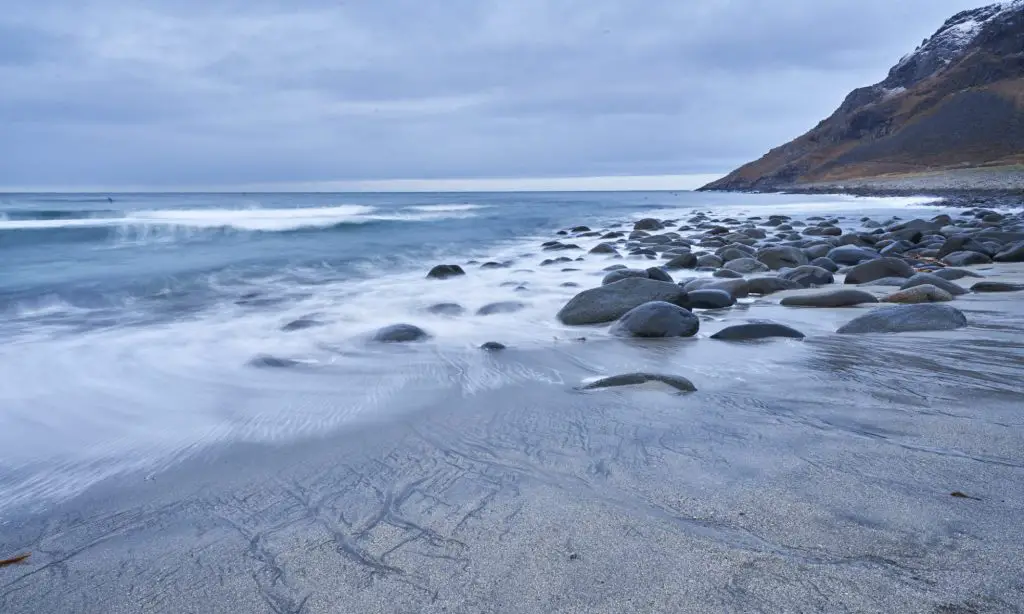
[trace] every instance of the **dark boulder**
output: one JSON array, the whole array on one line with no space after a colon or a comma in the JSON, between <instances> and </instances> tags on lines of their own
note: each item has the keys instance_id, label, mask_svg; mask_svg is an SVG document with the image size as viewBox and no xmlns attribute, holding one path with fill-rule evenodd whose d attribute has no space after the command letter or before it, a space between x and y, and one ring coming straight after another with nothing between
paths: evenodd
<instances>
[{"instance_id":1,"label":"dark boulder","mask_svg":"<svg viewBox=\"0 0 1024 614\"><path fill-rule=\"evenodd\" d=\"M976 282L971 288L971 291L980 293L1003 292L1012 292L1024 290L1024 284L1018 283L991 281Z\"/></svg>"},{"instance_id":2,"label":"dark boulder","mask_svg":"<svg viewBox=\"0 0 1024 614\"><path fill-rule=\"evenodd\" d=\"M966 277L981 278L985 276L966 269L952 268L936 269L932 274L934 275L950 281L961 279Z\"/></svg>"},{"instance_id":3,"label":"dark boulder","mask_svg":"<svg viewBox=\"0 0 1024 614\"><path fill-rule=\"evenodd\" d=\"M302 366L302 362L297 360L264 354L253 357L247 365L258 368L292 368Z\"/></svg>"},{"instance_id":4,"label":"dark boulder","mask_svg":"<svg viewBox=\"0 0 1024 614\"><path fill-rule=\"evenodd\" d=\"M1005 247L994 256L993 260L997 262L1024 262L1024 241L1020 241Z\"/></svg>"},{"instance_id":5,"label":"dark boulder","mask_svg":"<svg viewBox=\"0 0 1024 614\"><path fill-rule=\"evenodd\" d=\"M653 301L664 301L678 305L685 304L686 292L677 285L645 278L633 277L581 292L568 302L557 314L558 320L567 325L576 325L597 324L616 320L635 307Z\"/></svg>"},{"instance_id":6,"label":"dark boulder","mask_svg":"<svg viewBox=\"0 0 1024 614\"><path fill-rule=\"evenodd\" d=\"M749 294L760 295L769 295L776 292L802 288L803 286L798 282L778 277L765 276L752 278L747 280Z\"/></svg>"},{"instance_id":7,"label":"dark boulder","mask_svg":"<svg viewBox=\"0 0 1024 614\"><path fill-rule=\"evenodd\" d=\"M804 334L788 326L772 322L750 322L742 324L730 326L719 331L711 336L711 339L731 341L753 340L778 337L791 338L805 338Z\"/></svg>"},{"instance_id":8,"label":"dark boulder","mask_svg":"<svg viewBox=\"0 0 1024 614\"><path fill-rule=\"evenodd\" d=\"M930 284L920 284L891 294L882 299L883 302L908 304L940 302L947 302L953 300L954 296L945 290Z\"/></svg>"},{"instance_id":9,"label":"dark boulder","mask_svg":"<svg viewBox=\"0 0 1024 614\"><path fill-rule=\"evenodd\" d=\"M685 301L685 307L692 309L718 309L730 307L735 304L735 300L729 292L719 289L699 289L687 293Z\"/></svg>"},{"instance_id":10,"label":"dark boulder","mask_svg":"<svg viewBox=\"0 0 1024 614\"><path fill-rule=\"evenodd\" d=\"M771 270L777 270L783 268L791 268L808 264L808 258L801 249L789 246L774 246L762 248L757 254L757 259L764 264Z\"/></svg>"},{"instance_id":11,"label":"dark boulder","mask_svg":"<svg viewBox=\"0 0 1024 614\"><path fill-rule=\"evenodd\" d=\"M839 271L839 265L827 257L819 257L812 260L809 264L826 270L832 273Z\"/></svg>"},{"instance_id":12,"label":"dark boulder","mask_svg":"<svg viewBox=\"0 0 1024 614\"><path fill-rule=\"evenodd\" d=\"M526 304L518 301L503 301L488 304L477 310L476 315L481 316L514 313L520 311L526 307Z\"/></svg>"},{"instance_id":13,"label":"dark boulder","mask_svg":"<svg viewBox=\"0 0 1024 614\"><path fill-rule=\"evenodd\" d=\"M987 264L992 262L991 258L984 253L972 251L957 251L949 254L942 258L942 262L948 265L957 267L974 265Z\"/></svg>"},{"instance_id":14,"label":"dark boulder","mask_svg":"<svg viewBox=\"0 0 1024 614\"><path fill-rule=\"evenodd\" d=\"M880 257L877 253L854 245L846 245L832 249L827 253L827 257L837 264L844 265L856 265L866 261L876 259Z\"/></svg>"},{"instance_id":15,"label":"dark boulder","mask_svg":"<svg viewBox=\"0 0 1024 614\"><path fill-rule=\"evenodd\" d=\"M617 269L610 272L603 278L602 285L606 285L629 278L650 278L647 270L623 268L625 269Z\"/></svg>"},{"instance_id":16,"label":"dark boulder","mask_svg":"<svg viewBox=\"0 0 1024 614\"><path fill-rule=\"evenodd\" d=\"M506 349L507 346L498 342L490 341L481 345L480 349L491 352L500 351Z\"/></svg>"},{"instance_id":17,"label":"dark boulder","mask_svg":"<svg viewBox=\"0 0 1024 614\"><path fill-rule=\"evenodd\" d=\"M960 311L952 306L929 303L902 305L878 308L851 321L838 329L839 334L888 333L954 330L969 325L966 316Z\"/></svg>"},{"instance_id":18,"label":"dark boulder","mask_svg":"<svg viewBox=\"0 0 1024 614\"><path fill-rule=\"evenodd\" d=\"M695 392L696 388L690 380L677 376L642 373L629 373L605 377L580 386L579 390L593 390L617 387L641 385L653 383L660 383L675 389L680 393Z\"/></svg>"},{"instance_id":19,"label":"dark boulder","mask_svg":"<svg viewBox=\"0 0 1024 614\"><path fill-rule=\"evenodd\" d=\"M325 325L324 323L309 316L305 316L289 322L281 327L281 330L285 332L294 332Z\"/></svg>"},{"instance_id":20,"label":"dark boulder","mask_svg":"<svg viewBox=\"0 0 1024 614\"><path fill-rule=\"evenodd\" d=\"M432 336L422 329L416 326L408 324L396 324L379 329L372 337L373 341L384 343L400 343L420 341L428 339Z\"/></svg>"},{"instance_id":21,"label":"dark boulder","mask_svg":"<svg viewBox=\"0 0 1024 614\"><path fill-rule=\"evenodd\" d=\"M753 258L746 257L728 261L724 266L724 268L740 273L745 274L764 272L769 270L768 266Z\"/></svg>"},{"instance_id":22,"label":"dark boulder","mask_svg":"<svg viewBox=\"0 0 1024 614\"><path fill-rule=\"evenodd\" d=\"M846 273L845 284L861 284L885 277L898 277L909 278L915 273L914 269L906 262L900 259L888 257L867 261L853 267Z\"/></svg>"},{"instance_id":23,"label":"dark boulder","mask_svg":"<svg viewBox=\"0 0 1024 614\"><path fill-rule=\"evenodd\" d=\"M733 279L740 279L744 276L740 273L727 269L719 269L713 273L713 276L718 278Z\"/></svg>"},{"instance_id":24,"label":"dark boulder","mask_svg":"<svg viewBox=\"0 0 1024 614\"><path fill-rule=\"evenodd\" d=\"M652 218L645 218L634 223L634 230L639 231L654 231L663 229L663 225L659 220Z\"/></svg>"},{"instance_id":25,"label":"dark boulder","mask_svg":"<svg viewBox=\"0 0 1024 614\"><path fill-rule=\"evenodd\" d=\"M921 285L931 285L940 288L945 291L954 296L965 295L968 291L958 284L933 274L927 273L917 273L903 283L900 288L904 290Z\"/></svg>"},{"instance_id":26,"label":"dark boulder","mask_svg":"<svg viewBox=\"0 0 1024 614\"><path fill-rule=\"evenodd\" d=\"M461 276L465 275L465 272L460 265L446 264L434 266L427 274L427 278L432 279L447 279L453 277Z\"/></svg>"},{"instance_id":27,"label":"dark boulder","mask_svg":"<svg viewBox=\"0 0 1024 614\"><path fill-rule=\"evenodd\" d=\"M834 282L834 276L831 272L823 268L812 265L806 265L787 270L780 273L779 277L786 280L795 282L805 288L830 284Z\"/></svg>"},{"instance_id":28,"label":"dark boulder","mask_svg":"<svg viewBox=\"0 0 1024 614\"><path fill-rule=\"evenodd\" d=\"M608 243L601 243L590 250L589 253L594 254L603 255L601 254L612 255L617 255L618 252L614 246Z\"/></svg>"},{"instance_id":29,"label":"dark boulder","mask_svg":"<svg viewBox=\"0 0 1024 614\"><path fill-rule=\"evenodd\" d=\"M815 307L834 308L847 307L869 303L877 303L878 299L873 295L865 291L860 290L843 288L819 293L786 297L779 303L784 306L803 307Z\"/></svg>"},{"instance_id":30,"label":"dark boulder","mask_svg":"<svg viewBox=\"0 0 1024 614\"><path fill-rule=\"evenodd\" d=\"M699 329L699 319L688 310L674 304L662 301L653 301L639 305L626 313L610 328L610 333L617 336L646 338L689 337L695 335Z\"/></svg>"},{"instance_id":31,"label":"dark boulder","mask_svg":"<svg viewBox=\"0 0 1024 614\"><path fill-rule=\"evenodd\" d=\"M426 311L434 315L453 316L459 316L465 313L465 308L456 303L440 303L427 307Z\"/></svg>"},{"instance_id":32,"label":"dark boulder","mask_svg":"<svg viewBox=\"0 0 1024 614\"><path fill-rule=\"evenodd\" d=\"M671 283L675 283L672 277L664 270L658 267L652 267L645 270L649 279Z\"/></svg>"},{"instance_id":33,"label":"dark boulder","mask_svg":"<svg viewBox=\"0 0 1024 614\"><path fill-rule=\"evenodd\" d=\"M695 268L697 265L697 256L689 252L685 252L673 258L667 262L665 266L670 269L674 269Z\"/></svg>"}]
</instances>

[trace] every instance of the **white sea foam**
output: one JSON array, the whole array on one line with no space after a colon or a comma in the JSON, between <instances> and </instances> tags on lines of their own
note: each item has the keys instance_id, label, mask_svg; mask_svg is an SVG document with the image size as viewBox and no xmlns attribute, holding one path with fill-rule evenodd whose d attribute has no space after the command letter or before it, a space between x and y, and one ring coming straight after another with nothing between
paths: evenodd
<instances>
[{"instance_id":1,"label":"white sea foam","mask_svg":"<svg viewBox=\"0 0 1024 614\"><path fill-rule=\"evenodd\" d=\"M269 232L331 227L340 224L360 224L378 221L395 221L418 222L467 217L481 205L437 205L388 210L362 205L338 205L334 206L300 208L194 209L173 209L130 211L119 217L25 220L0 219L0 231L81 228L124 227L138 230L148 228L226 229Z\"/></svg>"}]
</instances>

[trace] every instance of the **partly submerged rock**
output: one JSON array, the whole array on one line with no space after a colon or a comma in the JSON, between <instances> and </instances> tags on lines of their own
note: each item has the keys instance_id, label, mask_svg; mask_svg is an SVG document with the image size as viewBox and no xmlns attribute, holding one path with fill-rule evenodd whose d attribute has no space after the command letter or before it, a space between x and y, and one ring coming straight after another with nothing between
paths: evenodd
<instances>
[{"instance_id":1,"label":"partly submerged rock","mask_svg":"<svg viewBox=\"0 0 1024 614\"><path fill-rule=\"evenodd\" d=\"M507 348L504 344L497 342L493 341L489 341L481 345L480 349L493 352L503 350Z\"/></svg>"},{"instance_id":2,"label":"partly submerged rock","mask_svg":"<svg viewBox=\"0 0 1024 614\"><path fill-rule=\"evenodd\" d=\"M662 301L652 301L635 307L622 316L610 329L611 334L618 336L647 338L688 337L695 335L699 329L699 318L686 309L674 304Z\"/></svg>"},{"instance_id":3,"label":"partly submerged rock","mask_svg":"<svg viewBox=\"0 0 1024 614\"><path fill-rule=\"evenodd\" d=\"M945 290L936 286L929 284L921 284L892 293L883 299L883 302L909 304L920 303L947 302L953 300L954 296Z\"/></svg>"},{"instance_id":4,"label":"partly submerged rock","mask_svg":"<svg viewBox=\"0 0 1024 614\"><path fill-rule=\"evenodd\" d=\"M915 271L906 261L896 258L884 257L860 263L852 268L846 273L845 284L860 284L887 277L896 277L909 278L914 275Z\"/></svg>"},{"instance_id":5,"label":"partly submerged rock","mask_svg":"<svg viewBox=\"0 0 1024 614\"><path fill-rule=\"evenodd\" d=\"M718 309L730 307L735 304L736 300L729 292L719 289L700 289L687 293L685 306L690 309Z\"/></svg>"},{"instance_id":6,"label":"partly submerged rock","mask_svg":"<svg viewBox=\"0 0 1024 614\"><path fill-rule=\"evenodd\" d=\"M804 339L804 334L786 325L772 322L750 322L742 324L730 326L719 331L711 336L712 339L732 341L763 339L777 337Z\"/></svg>"},{"instance_id":7,"label":"partly submerged rock","mask_svg":"<svg viewBox=\"0 0 1024 614\"><path fill-rule=\"evenodd\" d=\"M486 316L490 315L514 313L520 311L526 307L525 303L517 301L502 301L485 305L476 311L476 315L481 316Z\"/></svg>"},{"instance_id":8,"label":"partly submerged rock","mask_svg":"<svg viewBox=\"0 0 1024 614\"><path fill-rule=\"evenodd\" d=\"M749 294L765 296L776 292L795 289L804 288L801 284L795 281L779 277L766 276L752 278L747 280Z\"/></svg>"},{"instance_id":9,"label":"partly submerged rock","mask_svg":"<svg viewBox=\"0 0 1024 614\"><path fill-rule=\"evenodd\" d=\"M624 279L613 283L586 290L578 294L572 299L558 312L557 317L562 323L569 325L597 324L616 320L637 306L653 301L664 301L678 305L685 304L685 292L679 285L637 277Z\"/></svg>"},{"instance_id":10,"label":"partly submerged rock","mask_svg":"<svg viewBox=\"0 0 1024 614\"><path fill-rule=\"evenodd\" d=\"M248 363L251 366L259 368L291 368L300 366L303 364L301 361L264 354L260 354L252 358Z\"/></svg>"},{"instance_id":11,"label":"partly submerged rock","mask_svg":"<svg viewBox=\"0 0 1024 614\"><path fill-rule=\"evenodd\" d=\"M453 277L466 275L461 266L453 264L442 264L434 267L427 273L427 278L434 279L447 279Z\"/></svg>"},{"instance_id":12,"label":"partly submerged rock","mask_svg":"<svg viewBox=\"0 0 1024 614\"><path fill-rule=\"evenodd\" d=\"M697 390L692 382L684 377L646 373L629 373L605 377L585 384L579 387L580 390L592 390L617 387L643 385L653 383L658 383L670 386L681 393L692 392Z\"/></svg>"},{"instance_id":13,"label":"partly submerged rock","mask_svg":"<svg viewBox=\"0 0 1024 614\"><path fill-rule=\"evenodd\" d=\"M1024 284L1007 282L991 281L976 282L971 288L971 291L983 293L1024 291Z\"/></svg>"},{"instance_id":14,"label":"partly submerged rock","mask_svg":"<svg viewBox=\"0 0 1024 614\"><path fill-rule=\"evenodd\" d=\"M795 268L786 270L780 273L779 278L795 282L805 288L830 284L834 282L834 276L831 271L814 265L805 265Z\"/></svg>"},{"instance_id":15,"label":"partly submerged rock","mask_svg":"<svg viewBox=\"0 0 1024 614\"><path fill-rule=\"evenodd\" d=\"M948 305L924 303L923 304L901 305L878 308L854 319L838 329L839 334L887 333L953 330L967 326L968 322L966 317L960 310Z\"/></svg>"},{"instance_id":16,"label":"partly submerged rock","mask_svg":"<svg viewBox=\"0 0 1024 614\"><path fill-rule=\"evenodd\" d=\"M293 332L321 326L325 325L324 323L309 316L304 316L289 322L282 326L281 330L285 332Z\"/></svg>"},{"instance_id":17,"label":"partly submerged rock","mask_svg":"<svg viewBox=\"0 0 1024 614\"><path fill-rule=\"evenodd\" d=\"M466 311L464 307L456 303L439 303L427 307L426 311L434 315L455 316L463 315Z\"/></svg>"},{"instance_id":18,"label":"partly submerged rock","mask_svg":"<svg viewBox=\"0 0 1024 614\"><path fill-rule=\"evenodd\" d=\"M849 289L837 289L819 293L785 297L780 303L782 306L835 308L848 307L868 303L877 303L878 299L873 295L863 290Z\"/></svg>"},{"instance_id":19,"label":"partly submerged rock","mask_svg":"<svg viewBox=\"0 0 1024 614\"><path fill-rule=\"evenodd\" d=\"M372 337L373 341L383 343L397 343L414 342L428 339L432 336L422 329L414 325L402 323L389 326L379 329Z\"/></svg>"},{"instance_id":20,"label":"partly submerged rock","mask_svg":"<svg viewBox=\"0 0 1024 614\"><path fill-rule=\"evenodd\" d=\"M917 286L924 285L931 285L942 289L954 296L959 296L967 293L967 290L960 285L936 275L929 273L916 273L900 287L904 290Z\"/></svg>"}]
</instances>

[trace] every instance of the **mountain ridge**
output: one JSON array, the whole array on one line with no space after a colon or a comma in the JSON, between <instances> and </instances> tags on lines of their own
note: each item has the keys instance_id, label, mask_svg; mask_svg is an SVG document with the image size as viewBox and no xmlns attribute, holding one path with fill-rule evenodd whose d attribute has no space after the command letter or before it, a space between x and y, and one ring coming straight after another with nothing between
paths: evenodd
<instances>
[{"instance_id":1,"label":"mountain ridge","mask_svg":"<svg viewBox=\"0 0 1024 614\"><path fill-rule=\"evenodd\" d=\"M704 190L755 190L768 191L840 184L846 182L957 169L1023 165L1024 161L1024 0L1011 0L957 13L913 51L902 58L879 83L851 91L833 114L802 135L700 189Z\"/></svg>"}]
</instances>

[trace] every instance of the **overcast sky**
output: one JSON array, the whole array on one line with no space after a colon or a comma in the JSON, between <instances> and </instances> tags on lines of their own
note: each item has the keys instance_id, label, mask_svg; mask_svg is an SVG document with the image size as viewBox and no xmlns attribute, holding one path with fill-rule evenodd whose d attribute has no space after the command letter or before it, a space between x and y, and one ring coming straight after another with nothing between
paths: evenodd
<instances>
[{"instance_id":1,"label":"overcast sky","mask_svg":"<svg viewBox=\"0 0 1024 614\"><path fill-rule=\"evenodd\" d=\"M139 0L10 0L0 14L0 189L102 187L106 189L259 186L398 185L430 187L429 180L720 174L801 133L832 112L850 89L883 79L889 67L956 11L981 5L977 0Z\"/></svg>"}]
</instances>

